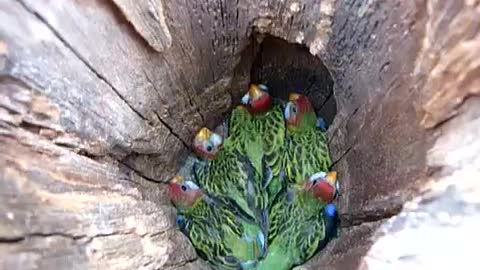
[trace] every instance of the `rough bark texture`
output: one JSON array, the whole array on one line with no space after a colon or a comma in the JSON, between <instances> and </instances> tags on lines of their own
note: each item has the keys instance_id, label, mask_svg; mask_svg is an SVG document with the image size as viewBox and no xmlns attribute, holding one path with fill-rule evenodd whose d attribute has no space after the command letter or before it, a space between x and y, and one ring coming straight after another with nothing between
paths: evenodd
<instances>
[{"instance_id":1,"label":"rough bark texture","mask_svg":"<svg viewBox=\"0 0 480 270\"><path fill-rule=\"evenodd\" d=\"M341 177L342 195L339 199L342 221L341 237L300 269L354 269L359 265L373 269L385 269L385 265L372 262L397 260L410 268L414 266L404 250L391 254L377 253L397 245L398 241L385 242L380 233L404 238L401 232L411 230L407 221L392 229L387 219L399 213L406 201L410 202L399 217L408 217L419 208L424 212L449 211L454 203L436 196L424 203L417 203L432 190L442 193L452 185L463 206L475 205L473 213L478 213L478 202L467 198L468 192L479 192L472 184L478 177L479 100L480 70L480 3L474 0L362 1L311 0L259 1L246 0L224 1L143 1L101 0L67 1L0 0L0 269L201 269L205 267L174 224L174 210L165 199L165 183L178 169L187 153L192 134L203 125L214 127L238 100L250 79L267 81L275 88L282 86L307 93L330 122L335 117L329 130L331 151ZM426 222L426 228L446 228L434 222ZM416 258L430 258L418 250ZM418 206L412 211L412 199ZM378 227L380 234L373 238ZM279 39L298 45L289 45Z\"/></svg>"}]
</instances>

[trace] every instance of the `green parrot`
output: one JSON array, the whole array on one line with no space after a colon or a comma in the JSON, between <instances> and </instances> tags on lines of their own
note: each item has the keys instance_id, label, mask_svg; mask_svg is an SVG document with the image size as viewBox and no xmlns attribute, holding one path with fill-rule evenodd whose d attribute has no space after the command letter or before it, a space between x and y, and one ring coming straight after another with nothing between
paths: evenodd
<instances>
[{"instance_id":1,"label":"green parrot","mask_svg":"<svg viewBox=\"0 0 480 270\"><path fill-rule=\"evenodd\" d=\"M190 240L200 256L212 264L215 269L227 269L231 270L254 269L259 259L263 257L266 251L265 241L265 237L262 231L253 219L247 219L241 218L229 208L217 202L211 198L191 180L184 181L182 177L176 176L169 184L168 192L170 199L177 209L177 223L182 231Z\"/></svg>"},{"instance_id":2,"label":"green parrot","mask_svg":"<svg viewBox=\"0 0 480 270\"><path fill-rule=\"evenodd\" d=\"M329 190L322 190L327 186L320 183L331 182L336 182L336 172L327 173L321 172L314 174L304 181L303 185L294 184L290 184L278 194L270 211L270 227L268 237L268 253L264 260L260 261L257 268L259 270L289 270L293 267L302 264L312 257L316 252L324 247L332 238L336 236L337 228L337 215L336 210L333 204L328 205L320 195L329 191L336 192Z\"/></svg>"},{"instance_id":3,"label":"green parrot","mask_svg":"<svg viewBox=\"0 0 480 270\"><path fill-rule=\"evenodd\" d=\"M317 127L317 118L312 106L307 97L301 94L291 93L289 96L289 101L285 108L284 115L287 128L286 147L285 146L286 153L284 156L284 163L287 179L292 182L297 184L302 183L306 177L318 171L328 171L331 164L331 160L328 148L326 134Z\"/></svg>"},{"instance_id":4,"label":"green parrot","mask_svg":"<svg viewBox=\"0 0 480 270\"><path fill-rule=\"evenodd\" d=\"M272 180L268 185L267 190L269 197L269 202L272 202L277 193L281 190L284 185L283 174L283 160L286 130L285 126L283 106L279 100L274 100L268 92L268 88L262 84L251 84L248 92L242 97L242 103L247 106L250 112L253 116L253 121L255 125L254 129L256 134L257 132L262 140L263 153L267 163L272 173ZM252 133L252 129L246 129L245 133Z\"/></svg>"},{"instance_id":5,"label":"green parrot","mask_svg":"<svg viewBox=\"0 0 480 270\"><path fill-rule=\"evenodd\" d=\"M246 155L251 161L257 171L260 172L263 170L262 161L264 155L263 148L263 141L260 133L256 132L255 122L253 117L246 106L242 105L238 105L232 112L228 122L228 139L230 144L239 151L242 155Z\"/></svg>"},{"instance_id":6,"label":"green parrot","mask_svg":"<svg viewBox=\"0 0 480 270\"><path fill-rule=\"evenodd\" d=\"M265 233L268 231L268 198L264 188L271 177L271 174L264 159L262 159L262 169L257 170L248 157L240 152L236 143L230 136L222 143L222 137L206 128L202 128L197 134L193 142L193 150L206 161L202 162L196 162L193 167L193 173L196 183L209 194L217 198L225 204L232 208L237 208L260 224Z\"/></svg>"}]
</instances>

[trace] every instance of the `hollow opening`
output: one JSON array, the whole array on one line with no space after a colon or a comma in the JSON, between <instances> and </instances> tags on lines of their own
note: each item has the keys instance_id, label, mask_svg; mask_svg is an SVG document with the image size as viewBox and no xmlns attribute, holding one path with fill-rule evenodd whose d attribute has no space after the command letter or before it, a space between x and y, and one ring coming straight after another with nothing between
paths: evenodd
<instances>
[{"instance_id":1,"label":"hollow opening","mask_svg":"<svg viewBox=\"0 0 480 270\"><path fill-rule=\"evenodd\" d=\"M267 85L271 96L284 101L288 101L288 95L294 92L306 95L312 104L318 116L322 117L330 127L337 113L337 104L334 93L334 82L329 71L319 58L311 55L307 47L303 45L294 44L273 36L254 36L251 43L244 52L236 70L236 74L248 74L248 79L243 78L240 89L232 89L232 108L239 104L241 96L247 91L248 85L250 83ZM193 164L199 160L192 152L186 159L179 172L184 178L193 179L192 170ZM211 122L210 127L223 136L228 136L228 131L224 121L220 120L229 118L231 113L227 112Z\"/></svg>"},{"instance_id":2,"label":"hollow opening","mask_svg":"<svg viewBox=\"0 0 480 270\"><path fill-rule=\"evenodd\" d=\"M348 2L322 1L322 8L316 8L319 1L307 2L293 18L265 15L249 17L259 11L220 5L220 17L210 1L191 1L192 14L180 9L186 6L164 1L168 21L185 22L169 24L173 40L170 47L158 54L148 47L135 27L110 10L110 6L92 1L91 5L72 5L61 7L35 4L35 1L17 1L1 17L0 63L3 110L0 118L2 154L8 169L6 177L15 181L3 181L6 215L0 225L15 229L0 235L4 242L13 245L10 262L28 265L41 259L56 266L59 250L84 263L93 262L116 267L120 258L123 268L139 269L144 262L152 267L179 269L196 258L174 228L173 210L164 193L167 181L185 158L188 138L200 122L211 128L227 115L230 95L233 106L238 103L249 82L266 83L274 96L285 99L289 91L306 93L318 112L329 124L330 151L340 178L343 195L338 202L346 229L344 233L305 269L321 269L335 259L335 269L355 269L355 261L336 260L342 256L358 259L368 251L370 237L380 222L397 213L420 180L426 179L426 152L430 147L423 124L419 124L418 106L423 106L426 97L434 94L424 90L443 84L439 76L430 76L430 68L437 59L436 44L448 44L434 35L431 44L423 44L423 24L437 17L448 18L452 16L424 16L443 9L439 5L424 12L424 5L383 2L374 5ZM244 48L249 26L263 24L263 30L290 39L300 33L308 47L320 39L326 43L321 59L310 54L307 48L270 36L256 36L240 60L236 49ZM61 260L67 265L53 269L73 267L67 260ZM94 255L84 253L84 249L99 252ZM203 22L205 27L194 27L195 22ZM5 81L4 76L15 78L12 83ZM52 240L59 240L61 245L52 245ZM292 4L289 11L295 12L297 7ZM229 23L236 13L237 22ZM286 18L290 25L280 24Z\"/></svg>"},{"instance_id":3,"label":"hollow opening","mask_svg":"<svg viewBox=\"0 0 480 270\"><path fill-rule=\"evenodd\" d=\"M411 102L413 95L404 100L403 90L387 95L383 92L374 93L371 85L382 82L374 80L365 83L358 73L351 69L335 79L319 57L312 55L306 46L290 43L277 37L261 35L253 37L251 44L244 52L236 69L233 83L234 87L231 91L232 105L240 104L240 98L246 91L248 83L264 83L269 87L271 96L286 100L290 92L304 93L312 103L318 116L324 118L329 126L327 133L333 169L339 173L341 195L335 202L339 209L341 221L340 238L332 242L307 263L306 269L315 269L326 266L338 267L338 269L355 269L372 244L371 237L385 219L397 214L401 209L406 197L410 196L415 185L405 174L399 173L398 168L407 168L406 172L412 179L418 175L424 163L423 157L414 150L423 148L420 139L412 141L413 138L421 138L422 134L415 125L404 127L403 122L414 117ZM189 160L182 170L188 173L195 158ZM216 131L226 135L225 130L219 127ZM352 79L348 81L348 73Z\"/></svg>"},{"instance_id":4,"label":"hollow opening","mask_svg":"<svg viewBox=\"0 0 480 270\"><path fill-rule=\"evenodd\" d=\"M267 36L255 44L257 48L250 75L251 83L263 83L268 85L273 96L284 100L288 100L288 93L295 92L306 95L312 103L318 115L324 118L328 124L331 124L337 112L335 97L333 92L334 86L330 73L320 59L310 54L307 48L302 45L289 43L284 40L271 36Z\"/></svg>"}]
</instances>

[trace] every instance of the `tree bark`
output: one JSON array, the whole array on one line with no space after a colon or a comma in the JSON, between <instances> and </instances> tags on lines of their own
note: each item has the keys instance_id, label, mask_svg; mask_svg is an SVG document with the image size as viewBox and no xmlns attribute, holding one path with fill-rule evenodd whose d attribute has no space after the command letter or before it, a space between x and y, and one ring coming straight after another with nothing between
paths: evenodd
<instances>
[{"instance_id":1,"label":"tree bark","mask_svg":"<svg viewBox=\"0 0 480 270\"><path fill-rule=\"evenodd\" d=\"M165 197L165 184L178 170L187 154L192 134L202 126L215 127L238 101L250 79L274 78L290 72L293 65L311 75L326 67L333 82L334 99L321 88L312 88L310 97L326 111L337 111L329 132L331 153L340 176L342 196L338 200L342 221L341 236L300 269L351 269L373 265L368 260L376 255L377 230L392 233L386 226L393 215L413 212L407 206L445 183L450 183L466 194L471 182L448 182L457 177L473 181L479 173L477 136L478 132L480 68L479 1L337 1L333 0L137 1L106 0L66 1L0 0L0 269L207 269L187 240L175 227L175 210ZM268 36L303 46L313 57L282 57L282 43L267 44ZM277 48L258 57L262 40L267 48ZM438 209L447 209L453 202L446 202ZM260 68L255 59L264 59ZM477 203L464 199L467 205Z\"/></svg>"}]
</instances>

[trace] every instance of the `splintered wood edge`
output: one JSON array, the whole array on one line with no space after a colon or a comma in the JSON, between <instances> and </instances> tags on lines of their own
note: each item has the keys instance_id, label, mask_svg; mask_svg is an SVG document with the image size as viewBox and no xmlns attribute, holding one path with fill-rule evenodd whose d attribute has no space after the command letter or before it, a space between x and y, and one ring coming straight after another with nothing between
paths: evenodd
<instances>
[{"instance_id":1,"label":"splintered wood edge","mask_svg":"<svg viewBox=\"0 0 480 270\"><path fill-rule=\"evenodd\" d=\"M148 1L143 0L139 1L121 0L111 0L121 11L125 17L133 26L137 32L152 48L158 52L163 52L172 46L172 38L166 20L162 0Z\"/></svg>"}]
</instances>

